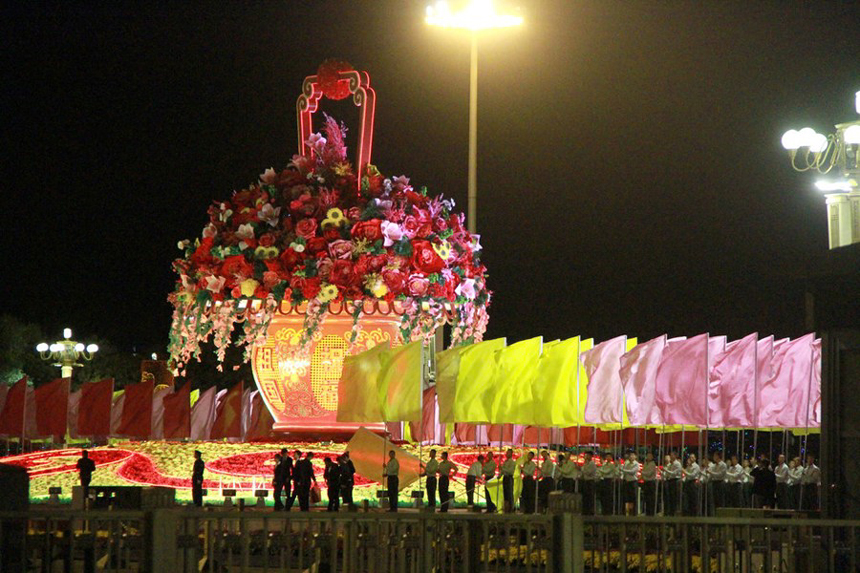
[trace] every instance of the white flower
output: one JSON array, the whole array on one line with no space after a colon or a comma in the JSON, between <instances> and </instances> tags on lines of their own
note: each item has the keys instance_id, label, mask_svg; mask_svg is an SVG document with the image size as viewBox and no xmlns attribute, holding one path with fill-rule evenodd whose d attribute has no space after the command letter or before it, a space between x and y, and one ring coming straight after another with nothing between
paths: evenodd
<instances>
[{"instance_id":1,"label":"white flower","mask_svg":"<svg viewBox=\"0 0 860 573\"><path fill-rule=\"evenodd\" d=\"M223 289L226 279L223 277L208 276L206 279L206 289L214 293L219 293Z\"/></svg>"},{"instance_id":2,"label":"white flower","mask_svg":"<svg viewBox=\"0 0 860 573\"><path fill-rule=\"evenodd\" d=\"M279 215L281 211L281 207L274 208L270 203L266 203L257 213L259 219L273 227L277 226L279 219Z\"/></svg>"},{"instance_id":3,"label":"white flower","mask_svg":"<svg viewBox=\"0 0 860 573\"><path fill-rule=\"evenodd\" d=\"M204 238L213 237L217 234L217 229L214 224L210 223L204 227L202 235Z\"/></svg>"},{"instance_id":4,"label":"white flower","mask_svg":"<svg viewBox=\"0 0 860 573\"><path fill-rule=\"evenodd\" d=\"M276 171L270 167L263 172L260 176L260 181L265 184L272 185L274 184L277 176Z\"/></svg>"},{"instance_id":5,"label":"white flower","mask_svg":"<svg viewBox=\"0 0 860 573\"><path fill-rule=\"evenodd\" d=\"M249 223L241 224L236 232L236 237L240 239L253 239L255 235L253 226Z\"/></svg>"}]
</instances>

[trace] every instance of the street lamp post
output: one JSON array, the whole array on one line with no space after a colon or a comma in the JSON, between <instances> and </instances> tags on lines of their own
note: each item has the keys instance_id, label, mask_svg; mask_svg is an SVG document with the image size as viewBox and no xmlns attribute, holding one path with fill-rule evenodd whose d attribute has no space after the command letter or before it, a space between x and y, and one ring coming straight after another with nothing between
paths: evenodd
<instances>
[{"instance_id":1,"label":"street lamp post","mask_svg":"<svg viewBox=\"0 0 860 573\"><path fill-rule=\"evenodd\" d=\"M90 361L98 350L97 344L85 344L71 340L72 333L70 328L65 328L63 332L63 339L50 344L43 342L37 345L36 349L42 359L46 361L54 361L53 365L61 368L61 376L64 378L71 378L74 367L82 367L83 365L80 360Z\"/></svg>"},{"instance_id":2,"label":"street lamp post","mask_svg":"<svg viewBox=\"0 0 860 573\"><path fill-rule=\"evenodd\" d=\"M521 16L497 13L491 0L472 0L459 11L452 11L446 1L438 1L435 6L428 6L425 20L427 24L448 28L468 30L471 35L470 66L469 131L467 228L471 234L476 234L477 194L477 97L478 49L478 31L522 25L523 20Z\"/></svg>"},{"instance_id":3,"label":"street lamp post","mask_svg":"<svg viewBox=\"0 0 860 573\"><path fill-rule=\"evenodd\" d=\"M820 180L816 182L816 187L825 193L828 221L829 245L830 249L860 242L860 188L857 183L860 178L860 120L835 125L836 132L828 135L822 134L809 127L798 130L789 130L782 137L782 145L789 153L792 166L798 172L815 171L821 174L828 174L836 167L842 178L834 180ZM860 90L855 95L855 109L860 115Z\"/></svg>"}]
</instances>

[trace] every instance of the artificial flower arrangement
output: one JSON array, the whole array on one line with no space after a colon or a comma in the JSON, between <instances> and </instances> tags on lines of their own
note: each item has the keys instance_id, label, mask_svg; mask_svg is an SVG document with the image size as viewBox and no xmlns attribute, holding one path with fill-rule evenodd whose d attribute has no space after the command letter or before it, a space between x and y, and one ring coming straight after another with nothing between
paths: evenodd
<instances>
[{"instance_id":1,"label":"artificial flower arrangement","mask_svg":"<svg viewBox=\"0 0 860 573\"><path fill-rule=\"evenodd\" d=\"M346 156L345 127L326 115L323 131L310 136L311 156L295 155L286 170L266 169L257 183L237 192L227 201L213 203L200 239L178 243L185 255L172 264L179 277L175 291L167 297L174 307L169 348L174 364L182 370L193 357L199 360L200 344L212 337L220 363L231 341L244 346L246 361L255 345L264 343L268 326L283 301L305 310L303 347L317 336L331 304L347 305L353 314L353 341L357 335L365 301L384 302L402 309L400 335L404 342L430 336L453 313L452 345L480 341L487 325L490 299L478 236L464 229L462 214L453 212L453 200L428 196L426 188L414 189L406 177L385 178L372 164L357 175ZM236 341L232 339L236 322L244 325Z\"/></svg>"}]
</instances>

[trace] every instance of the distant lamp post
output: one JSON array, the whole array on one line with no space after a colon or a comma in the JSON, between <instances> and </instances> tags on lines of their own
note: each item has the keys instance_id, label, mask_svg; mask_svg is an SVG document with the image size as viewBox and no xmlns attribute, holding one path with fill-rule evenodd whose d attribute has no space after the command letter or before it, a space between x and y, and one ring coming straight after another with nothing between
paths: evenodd
<instances>
[{"instance_id":1,"label":"distant lamp post","mask_svg":"<svg viewBox=\"0 0 860 573\"><path fill-rule=\"evenodd\" d=\"M813 171L826 175L836 167L841 177L834 180L820 180L816 182L816 188L825 193L828 221L829 245L830 249L860 242L860 188L857 183L860 178L860 120L835 125L836 132L828 135L822 134L809 127L798 130L789 130L782 137L782 145L788 151L792 166L798 172ZM860 90L855 95L855 109L860 115Z\"/></svg>"},{"instance_id":2,"label":"distant lamp post","mask_svg":"<svg viewBox=\"0 0 860 573\"><path fill-rule=\"evenodd\" d=\"M471 33L470 101L469 114L468 198L467 228L471 234L476 233L477 187L477 40L478 31L517 26L524 22L521 16L497 13L491 0L472 0L465 3L459 11L452 11L447 2L441 0L432 6L427 7L425 21L429 25L466 30Z\"/></svg>"},{"instance_id":3,"label":"distant lamp post","mask_svg":"<svg viewBox=\"0 0 860 573\"><path fill-rule=\"evenodd\" d=\"M63 332L63 340L57 341L51 344L43 342L37 345L36 349L42 360L55 362L53 365L61 368L61 374L63 378L70 378L74 367L82 367L83 365L80 360L90 361L98 350L98 346L94 344L85 345L84 343L78 342L71 340L72 334L71 329L65 328Z\"/></svg>"}]
</instances>

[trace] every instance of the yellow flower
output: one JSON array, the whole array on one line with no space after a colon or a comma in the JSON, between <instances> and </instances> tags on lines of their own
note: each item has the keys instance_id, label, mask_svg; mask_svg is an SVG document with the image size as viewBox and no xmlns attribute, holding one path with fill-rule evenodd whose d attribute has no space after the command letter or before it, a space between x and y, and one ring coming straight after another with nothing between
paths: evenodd
<instances>
[{"instance_id":1,"label":"yellow flower","mask_svg":"<svg viewBox=\"0 0 860 573\"><path fill-rule=\"evenodd\" d=\"M338 176L343 176L348 175L351 171L351 166L347 163L340 163L334 166L334 173Z\"/></svg>"},{"instance_id":2,"label":"yellow flower","mask_svg":"<svg viewBox=\"0 0 860 573\"><path fill-rule=\"evenodd\" d=\"M380 275L376 273L370 273L365 278L365 286L375 298L382 298L390 291Z\"/></svg>"},{"instance_id":3,"label":"yellow flower","mask_svg":"<svg viewBox=\"0 0 860 573\"><path fill-rule=\"evenodd\" d=\"M322 222L322 228L324 229L329 226L333 226L338 227L343 226L346 222L346 218L342 210L338 208L332 208L327 211L327 216Z\"/></svg>"},{"instance_id":4,"label":"yellow flower","mask_svg":"<svg viewBox=\"0 0 860 573\"><path fill-rule=\"evenodd\" d=\"M433 244L433 249L437 254L443 261L447 261L451 254L451 246L447 241L443 241L440 245Z\"/></svg>"},{"instance_id":5,"label":"yellow flower","mask_svg":"<svg viewBox=\"0 0 860 573\"><path fill-rule=\"evenodd\" d=\"M268 247L258 246L255 250L255 257L262 260L274 258L278 256L279 250L275 247Z\"/></svg>"},{"instance_id":6,"label":"yellow flower","mask_svg":"<svg viewBox=\"0 0 860 573\"><path fill-rule=\"evenodd\" d=\"M253 296L256 290L259 285L258 281L249 278L243 281L240 285L241 292L243 296L249 297Z\"/></svg>"},{"instance_id":7,"label":"yellow flower","mask_svg":"<svg viewBox=\"0 0 860 573\"><path fill-rule=\"evenodd\" d=\"M366 238L362 238L352 242L354 246L353 249L353 253L357 255L358 254L367 253L370 249L370 243Z\"/></svg>"},{"instance_id":8,"label":"yellow flower","mask_svg":"<svg viewBox=\"0 0 860 573\"><path fill-rule=\"evenodd\" d=\"M336 298L338 294L338 289L336 285L330 284L324 284L318 294L317 297L318 300L323 303L332 301Z\"/></svg>"}]
</instances>

